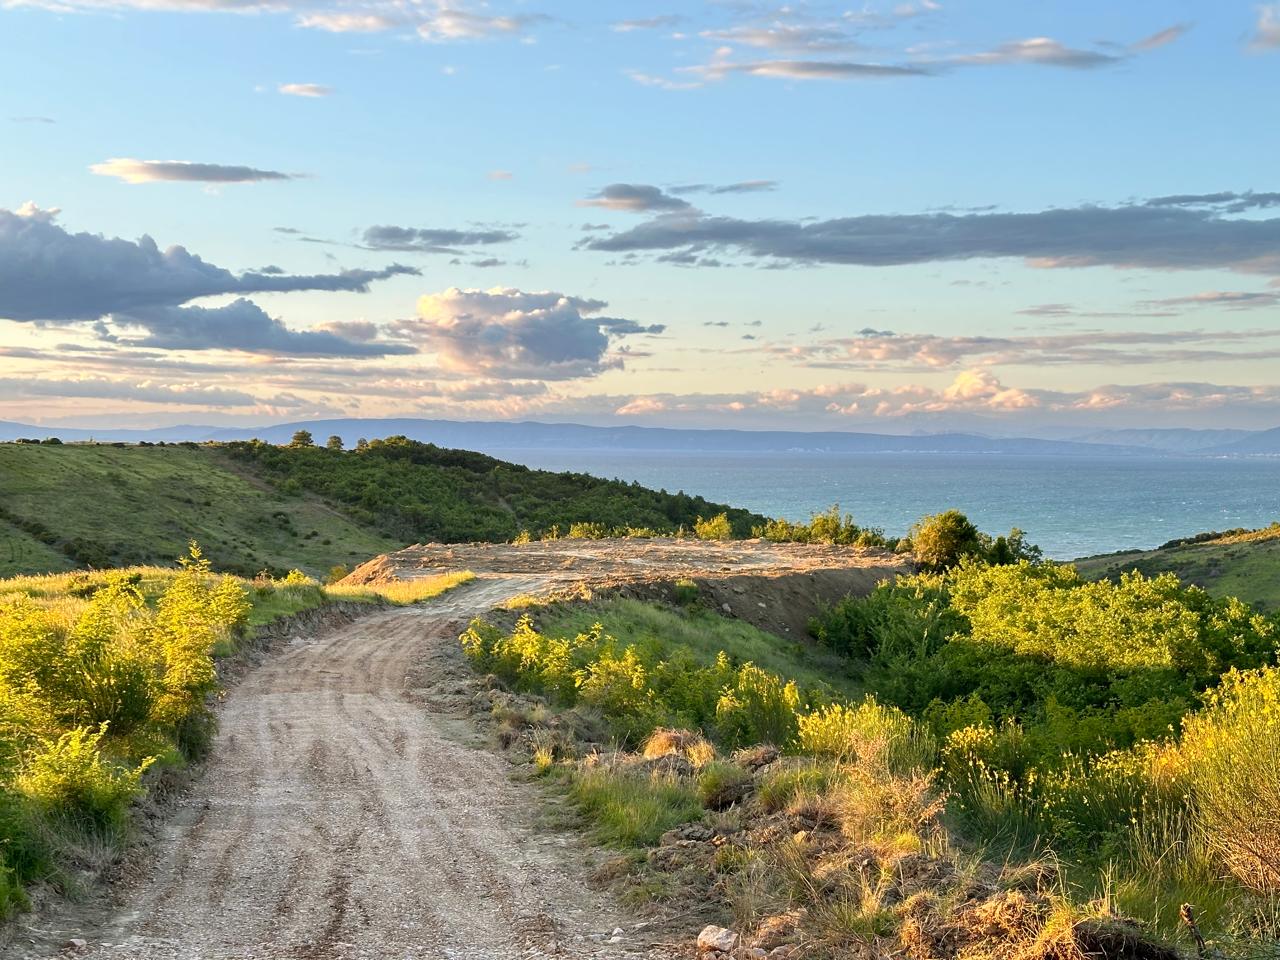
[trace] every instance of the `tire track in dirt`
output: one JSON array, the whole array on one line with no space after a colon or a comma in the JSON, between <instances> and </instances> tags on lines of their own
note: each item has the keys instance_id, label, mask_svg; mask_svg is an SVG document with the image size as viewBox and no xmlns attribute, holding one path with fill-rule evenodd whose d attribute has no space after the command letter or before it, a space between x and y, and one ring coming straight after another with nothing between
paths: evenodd
<instances>
[{"instance_id":1,"label":"tire track in dirt","mask_svg":"<svg viewBox=\"0 0 1280 960\"><path fill-rule=\"evenodd\" d=\"M228 694L211 758L185 806L167 825L151 873L126 895L120 910L97 921L65 919L49 949L24 956L50 956L68 936L88 940L87 955L124 960L275 960L359 960L388 957L445 960L624 957L623 949L599 941L624 919L615 904L585 886L573 839L532 830L528 820L538 801L531 788L511 782L509 763L494 753L458 741L458 720L412 699L422 671L459 677L467 670L456 639L467 618L537 584L529 577L480 579L429 604L380 612L329 632L296 641L250 674Z\"/></svg>"}]
</instances>

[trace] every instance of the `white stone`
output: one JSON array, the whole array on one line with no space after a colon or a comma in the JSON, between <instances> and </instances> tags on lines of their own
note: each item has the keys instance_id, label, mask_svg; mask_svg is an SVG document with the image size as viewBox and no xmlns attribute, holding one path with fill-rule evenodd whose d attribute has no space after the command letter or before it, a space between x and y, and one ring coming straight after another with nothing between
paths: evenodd
<instances>
[{"instance_id":1,"label":"white stone","mask_svg":"<svg viewBox=\"0 0 1280 960\"><path fill-rule=\"evenodd\" d=\"M700 952L708 952L715 951L728 953L733 951L738 942L738 935L725 928L714 925L707 925L699 934L697 940L697 947Z\"/></svg>"}]
</instances>

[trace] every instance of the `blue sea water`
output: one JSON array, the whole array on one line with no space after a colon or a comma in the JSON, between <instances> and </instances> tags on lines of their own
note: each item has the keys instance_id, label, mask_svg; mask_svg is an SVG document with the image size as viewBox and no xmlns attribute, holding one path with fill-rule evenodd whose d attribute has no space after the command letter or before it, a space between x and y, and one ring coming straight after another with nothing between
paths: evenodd
<instances>
[{"instance_id":1,"label":"blue sea water","mask_svg":"<svg viewBox=\"0 0 1280 960\"><path fill-rule=\"evenodd\" d=\"M707 454L606 451L507 450L501 456L536 468L578 471L696 495L796 521L836 503L863 525L882 527L888 534L901 534L920 516L953 507L963 510L981 529L999 533L1018 525L1052 558L1065 559L1126 549L1148 549L1174 538L1209 530L1263 526L1280 519L1280 458L1237 459L1130 457L1082 458L935 454Z\"/></svg>"}]
</instances>

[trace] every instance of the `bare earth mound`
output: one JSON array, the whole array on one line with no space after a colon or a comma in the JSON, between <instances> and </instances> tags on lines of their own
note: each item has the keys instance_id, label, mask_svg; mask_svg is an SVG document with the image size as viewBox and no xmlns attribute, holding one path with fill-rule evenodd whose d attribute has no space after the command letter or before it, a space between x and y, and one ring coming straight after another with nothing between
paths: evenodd
<instances>
[{"instance_id":1,"label":"bare earth mound","mask_svg":"<svg viewBox=\"0 0 1280 960\"><path fill-rule=\"evenodd\" d=\"M880 581L908 570L908 563L887 551L811 544L775 543L762 540L715 542L667 538L541 541L524 544L420 544L372 559L352 572L343 583L378 583L432 576L466 568L481 578L520 578L530 582L530 593L551 593L584 587L597 592L610 592L646 599L671 597L676 580L693 580L706 600L719 610L783 637L803 636L808 619L821 606L850 595L865 595Z\"/></svg>"}]
</instances>

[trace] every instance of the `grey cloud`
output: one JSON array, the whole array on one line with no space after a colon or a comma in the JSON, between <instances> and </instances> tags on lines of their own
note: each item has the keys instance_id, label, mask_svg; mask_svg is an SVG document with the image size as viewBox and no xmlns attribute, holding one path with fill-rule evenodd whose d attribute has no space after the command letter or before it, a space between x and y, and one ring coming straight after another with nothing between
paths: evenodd
<instances>
[{"instance_id":1,"label":"grey cloud","mask_svg":"<svg viewBox=\"0 0 1280 960\"><path fill-rule=\"evenodd\" d=\"M71 234L56 223L51 213L32 210L17 212L0 210L0 317L20 321L92 321L109 314L132 313L147 308L179 305L195 298L215 295L312 290L366 292L372 282L400 274L418 274L416 269L395 264L381 270L348 270L333 274L304 276L252 271L237 275L206 261L179 245L162 251L149 235L133 241L85 233Z\"/></svg>"},{"instance_id":2,"label":"grey cloud","mask_svg":"<svg viewBox=\"0 0 1280 960\"><path fill-rule=\"evenodd\" d=\"M16 116L10 117L10 121L16 123L44 124L47 125L56 123L55 119L44 116L26 115L28 116Z\"/></svg>"},{"instance_id":3,"label":"grey cloud","mask_svg":"<svg viewBox=\"0 0 1280 960\"><path fill-rule=\"evenodd\" d=\"M708 184L704 183L681 185L668 188L669 193L680 195L695 193L712 194L732 194L773 191L779 186L779 182L772 180L752 180L722 185Z\"/></svg>"},{"instance_id":4,"label":"grey cloud","mask_svg":"<svg viewBox=\"0 0 1280 960\"><path fill-rule=\"evenodd\" d=\"M618 253L645 251L687 254L726 251L782 263L883 266L991 258L1022 258L1040 267L1077 267L1101 265L1163 269L1221 268L1280 275L1280 218L1266 220L1230 219L1213 210L1139 204L1117 207L1087 206L1028 213L866 215L808 222L777 220L747 220L718 216L660 216L613 235L588 239L583 243L589 249Z\"/></svg>"},{"instance_id":5,"label":"grey cloud","mask_svg":"<svg viewBox=\"0 0 1280 960\"><path fill-rule=\"evenodd\" d=\"M403 345L353 343L335 335L291 331L246 299L218 308L183 306L193 299L218 295L298 291L367 292L371 283L401 274L418 274L416 269L395 264L379 270L356 269L321 275L289 275L273 267L237 274L207 262L178 245L162 251L148 235L133 241L85 233L71 234L57 224L53 213L25 206L19 213L0 209L0 317L20 322L96 323L99 336L110 336L102 320L110 315L114 323L147 329L149 345L188 349L218 348L354 356L412 352Z\"/></svg>"},{"instance_id":6,"label":"grey cloud","mask_svg":"<svg viewBox=\"0 0 1280 960\"><path fill-rule=\"evenodd\" d=\"M691 206L688 202L669 195L656 186L641 184L615 183L605 187L593 197L578 201L578 205L630 212L671 211L690 210Z\"/></svg>"},{"instance_id":7,"label":"grey cloud","mask_svg":"<svg viewBox=\"0 0 1280 960\"><path fill-rule=\"evenodd\" d=\"M1143 306L1162 308L1209 306L1220 306L1236 310L1271 307L1280 305L1280 292L1207 291L1191 295L1144 301Z\"/></svg>"},{"instance_id":8,"label":"grey cloud","mask_svg":"<svg viewBox=\"0 0 1280 960\"><path fill-rule=\"evenodd\" d=\"M1028 64L1043 65L1076 69L1090 69L1114 65L1125 59L1123 55L1070 48L1051 38L1032 38L1003 44L990 51L947 58L946 63L961 65L995 65Z\"/></svg>"},{"instance_id":9,"label":"grey cloud","mask_svg":"<svg viewBox=\"0 0 1280 960\"><path fill-rule=\"evenodd\" d=\"M924 76L932 74L935 70L924 64L885 64L838 60L810 60L775 59L769 60L740 62L718 61L704 66L687 68L687 72L701 75L708 79L717 80L734 73L763 77L804 80L842 80Z\"/></svg>"},{"instance_id":10,"label":"grey cloud","mask_svg":"<svg viewBox=\"0 0 1280 960\"><path fill-rule=\"evenodd\" d=\"M1179 23L1151 35L1131 45L1131 49L1135 51L1145 51L1160 48L1176 41L1191 29L1191 23Z\"/></svg>"},{"instance_id":11,"label":"grey cloud","mask_svg":"<svg viewBox=\"0 0 1280 960\"><path fill-rule=\"evenodd\" d=\"M630 32L641 30L663 29L674 26L681 22L684 18L677 14L668 14L642 18L632 19L619 21L612 24L612 29L616 32Z\"/></svg>"},{"instance_id":12,"label":"grey cloud","mask_svg":"<svg viewBox=\"0 0 1280 960\"><path fill-rule=\"evenodd\" d=\"M1265 192L1259 193L1252 191L1236 192L1226 191L1207 194L1180 194L1153 198L1146 201L1147 206L1195 207L1214 207L1225 213L1240 213L1253 209L1263 209L1280 206L1280 192Z\"/></svg>"},{"instance_id":13,"label":"grey cloud","mask_svg":"<svg viewBox=\"0 0 1280 960\"><path fill-rule=\"evenodd\" d=\"M104 162L91 165L90 171L98 175L115 177L131 184L168 181L181 182L233 183L288 180L297 179L299 175L238 165L227 165L170 160L166 161L125 158L114 158Z\"/></svg>"},{"instance_id":14,"label":"grey cloud","mask_svg":"<svg viewBox=\"0 0 1280 960\"><path fill-rule=\"evenodd\" d=\"M491 229L479 230L462 230L439 228L410 228L387 225L378 225L367 228L363 235L363 242L366 247L377 250L408 251L434 253L458 253L457 246L488 245L510 242L519 238L519 234L508 230Z\"/></svg>"},{"instance_id":15,"label":"grey cloud","mask_svg":"<svg viewBox=\"0 0 1280 960\"><path fill-rule=\"evenodd\" d=\"M116 327L140 327L148 331L145 338L125 342L131 345L164 349L196 350L219 349L271 354L355 357L415 353L410 345L378 342L367 338L352 340L330 330L298 331L287 328L279 319L271 317L254 302L239 297L231 303L218 307L188 306L164 306L111 315Z\"/></svg>"}]
</instances>

